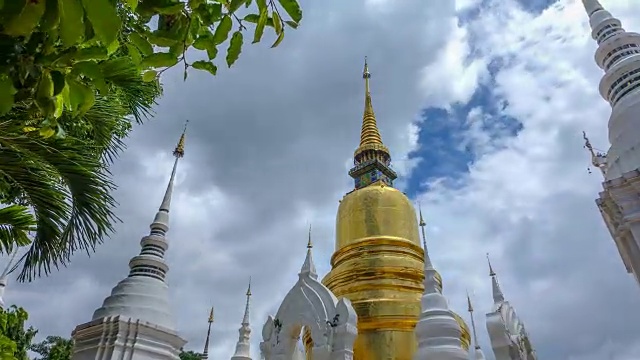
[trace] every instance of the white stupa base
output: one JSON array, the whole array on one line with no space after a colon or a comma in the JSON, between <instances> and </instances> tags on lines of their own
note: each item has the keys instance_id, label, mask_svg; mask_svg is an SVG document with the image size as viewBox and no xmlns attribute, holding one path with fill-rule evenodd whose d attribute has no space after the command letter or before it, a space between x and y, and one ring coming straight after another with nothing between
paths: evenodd
<instances>
[{"instance_id":1,"label":"white stupa base","mask_svg":"<svg viewBox=\"0 0 640 360\"><path fill-rule=\"evenodd\" d=\"M186 341L172 330L123 316L114 316L94 320L76 327L71 336L75 342L73 360L114 360L118 359L141 360L178 360L180 352Z\"/></svg>"}]
</instances>

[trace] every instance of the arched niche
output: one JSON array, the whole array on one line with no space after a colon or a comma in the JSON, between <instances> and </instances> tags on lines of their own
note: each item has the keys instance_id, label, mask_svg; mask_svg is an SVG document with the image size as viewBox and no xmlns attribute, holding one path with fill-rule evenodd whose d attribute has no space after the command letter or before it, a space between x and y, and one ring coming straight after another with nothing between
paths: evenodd
<instances>
[{"instance_id":1,"label":"arched niche","mask_svg":"<svg viewBox=\"0 0 640 360\"><path fill-rule=\"evenodd\" d=\"M353 358L353 344L357 335L357 316L349 300L344 298L338 300L331 291L319 282L315 273L301 272L299 279L283 300L275 316L269 316L263 327L262 334L263 338L260 347L265 360L296 360L300 358L305 359L305 354L300 352L297 345L302 333L303 328L308 331L310 338L310 348L312 360L348 360Z\"/></svg>"}]
</instances>

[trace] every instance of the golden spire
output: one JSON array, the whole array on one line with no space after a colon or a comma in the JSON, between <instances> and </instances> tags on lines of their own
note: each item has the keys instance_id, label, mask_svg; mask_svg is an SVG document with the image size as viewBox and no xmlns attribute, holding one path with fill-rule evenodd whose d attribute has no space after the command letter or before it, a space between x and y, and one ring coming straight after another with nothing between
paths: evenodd
<instances>
[{"instance_id":1,"label":"golden spire","mask_svg":"<svg viewBox=\"0 0 640 360\"><path fill-rule=\"evenodd\" d=\"M308 238L307 249L312 249L313 245L312 246L311 233L311 224L309 227Z\"/></svg>"},{"instance_id":2,"label":"golden spire","mask_svg":"<svg viewBox=\"0 0 640 360\"><path fill-rule=\"evenodd\" d=\"M249 297L252 295L251 290L251 276L249 279L249 282L247 291L246 296Z\"/></svg>"},{"instance_id":3,"label":"golden spire","mask_svg":"<svg viewBox=\"0 0 640 360\"><path fill-rule=\"evenodd\" d=\"M185 123L183 131L180 137L175 149L174 148L173 155L177 158L181 158L184 156L185 136L189 120L186 120Z\"/></svg>"},{"instance_id":4,"label":"golden spire","mask_svg":"<svg viewBox=\"0 0 640 360\"><path fill-rule=\"evenodd\" d=\"M389 151L383 144L382 139L378 128L372 104L369 81L371 75L368 66L367 59L365 56L365 60L363 74L363 78L365 81L365 104L363 117L362 121L361 136L359 147L356 151L356 155L367 150L382 150L389 156Z\"/></svg>"},{"instance_id":5,"label":"golden spire","mask_svg":"<svg viewBox=\"0 0 640 360\"><path fill-rule=\"evenodd\" d=\"M213 305L210 310L208 321L209 323L213 323L214 321L214 310Z\"/></svg>"}]
</instances>

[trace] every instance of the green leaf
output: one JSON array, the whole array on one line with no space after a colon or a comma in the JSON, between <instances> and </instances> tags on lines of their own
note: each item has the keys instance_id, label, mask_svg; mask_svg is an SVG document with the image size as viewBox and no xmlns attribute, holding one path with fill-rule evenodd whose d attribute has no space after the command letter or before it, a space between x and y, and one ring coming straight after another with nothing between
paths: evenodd
<instances>
[{"instance_id":1,"label":"green leaf","mask_svg":"<svg viewBox=\"0 0 640 360\"><path fill-rule=\"evenodd\" d=\"M77 81L72 79L68 79L67 83L69 87L69 92L70 106L72 111L78 115L82 115L83 114L92 107L95 102L95 94L93 90L87 86Z\"/></svg>"},{"instance_id":2,"label":"green leaf","mask_svg":"<svg viewBox=\"0 0 640 360\"><path fill-rule=\"evenodd\" d=\"M227 52L226 61L229 67L230 67L235 63L238 58L240 54L243 43L243 35L241 31L237 31L233 33L231 38Z\"/></svg>"},{"instance_id":3,"label":"green leaf","mask_svg":"<svg viewBox=\"0 0 640 360\"><path fill-rule=\"evenodd\" d=\"M206 0L189 0L188 3L189 7L193 10L194 10L200 7L205 1Z\"/></svg>"},{"instance_id":4,"label":"green leaf","mask_svg":"<svg viewBox=\"0 0 640 360\"><path fill-rule=\"evenodd\" d=\"M120 43L117 39L107 46L107 54L110 55L117 51L118 50L120 46Z\"/></svg>"},{"instance_id":5,"label":"green leaf","mask_svg":"<svg viewBox=\"0 0 640 360\"><path fill-rule=\"evenodd\" d=\"M259 19L259 15L257 14L247 14L243 19L243 21L246 21L252 23L257 23Z\"/></svg>"},{"instance_id":6,"label":"green leaf","mask_svg":"<svg viewBox=\"0 0 640 360\"><path fill-rule=\"evenodd\" d=\"M14 103L14 96L18 90L15 89L11 80L8 76L2 74L0 77L0 115L4 115L10 111Z\"/></svg>"},{"instance_id":7,"label":"green leaf","mask_svg":"<svg viewBox=\"0 0 640 360\"><path fill-rule=\"evenodd\" d=\"M218 53L218 49L214 46L215 47L210 47L206 49L207 53L208 59L211 60L215 59Z\"/></svg>"},{"instance_id":8,"label":"green leaf","mask_svg":"<svg viewBox=\"0 0 640 360\"><path fill-rule=\"evenodd\" d=\"M44 71L41 76L40 80L38 84L36 95L37 98L49 98L53 96L54 88L54 84L52 78L51 73L47 71Z\"/></svg>"},{"instance_id":9,"label":"green leaf","mask_svg":"<svg viewBox=\"0 0 640 360\"><path fill-rule=\"evenodd\" d=\"M82 75L92 80L94 86L98 89L101 94L107 94L109 90L105 80L104 75L102 71L97 63L93 61L85 61L74 64L72 71L73 73L78 75Z\"/></svg>"},{"instance_id":10,"label":"green leaf","mask_svg":"<svg viewBox=\"0 0 640 360\"><path fill-rule=\"evenodd\" d=\"M93 47L83 48L77 51L73 56L73 60L77 61L96 60L105 60L109 58L106 47L94 46Z\"/></svg>"},{"instance_id":11,"label":"green leaf","mask_svg":"<svg viewBox=\"0 0 640 360\"><path fill-rule=\"evenodd\" d=\"M254 33L254 38L252 43L259 43L264 33L264 30L267 23L268 17L268 13L265 9L265 11L261 11L259 17ZM259 3L265 0L258 0L257 2Z\"/></svg>"},{"instance_id":12,"label":"green leaf","mask_svg":"<svg viewBox=\"0 0 640 360\"><path fill-rule=\"evenodd\" d=\"M174 15L179 13L183 11L184 9L184 3L180 2L176 2L178 3L170 3L166 6L159 7L159 6L154 7L154 11L155 9L159 14L168 15Z\"/></svg>"},{"instance_id":13,"label":"green leaf","mask_svg":"<svg viewBox=\"0 0 640 360\"><path fill-rule=\"evenodd\" d=\"M224 42L228 37L228 35L232 27L232 20L229 15L225 15L220 22L217 27L213 36L213 39L216 44L220 44Z\"/></svg>"},{"instance_id":14,"label":"green leaf","mask_svg":"<svg viewBox=\"0 0 640 360\"><path fill-rule=\"evenodd\" d=\"M273 44L272 44L271 48L275 48L276 47L281 43L284 38L284 31L282 31L282 32L278 34L277 38Z\"/></svg>"},{"instance_id":15,"label":"green leaf","mask_svg":"<svg viewBox=\"0 0 640 360\"><path fill-rule=\"evenodd\" d=\"M142 78L144 82L150 82L156 79L157 73L155 70L149 70L144 73Z\"/></svg>"},{"instance_id":16,"label":"green leaf","mask_svg":"<svg viewBox=\"0 0 640 360\"><path fill-rule=\"evenodd\" d=\"M288 20L290 21L285 21L285 25L286 24L292 28L295 29L297 29L298 25L298 23Z\"/></svg>"},{"instance_id":17,"label":"green leaf","mask_svg":"<svg viewBox=\"0 0 640 360\"><path fill-rule=\"evenodd\" d=\"M53 128L49 127L43 127L39 130L39 134L43 137L45 138L49 138L53 136L56 132Z\"/></svg>"},{"instance_id":18,"label":"green leaf","mask_svg":"<svg viewBox=\"0 0 640 360\"><path fill-rule=\"evenodd\" d=\"M256 0L256 2L258 9L259 13L261 14L264 12L268 12L267 4L266 0Z\"/></svg>"},{"instance_id":19,"label":"green leaf","mask_svg":"<svg viewBox=\"0 0 640 360\"><path fill-rule=\"evenodd\" d=\"M282 21L277 12L273 12L272 15L272 16L274 27L276 34L280 35L283 31L283 28Z\"/></svg>"},{"instance_id":20,"label":"green leaf","mask_svg":"<svg viewBox=\"0 0 640 360\"><path fill-rule=\"evenodd\" d=\"M41 29L48 31L52 30L59 25L60 17L59 7L58 0L47 0L46 3L45 12L41 21ZM2 7L0 5L0 10Z\"/></svg>"},{"instance_id":21,"label":"green leaf","mask_svg":"<svg viewBox=\"0 0 640 360\"><path fill-rule=\"evenodd\" d=\"M300 6L297 1L298 0L278 0L281 5L287 13L291 18L291 19L297 23L301 22L302 16L302 12Z\"/></svg>"},{"instance_id":22,"label":"green leaf","mask_svg":"<svg viewBox=\"0 0 640 360\"><path fill-rule=\"evenodd\" d=\"M142 57L138 49L134 46L130 44L126 44L127 49L128 53L131 58L133 63L136 64L140 64Z\"/></svg>"},{"instance_id":23,"label":"green leaf","mask_svg":"<svg viewBox=\"0 0 640 360\"><path fill-rule=\"evenodd\" d=\"M132 11L135 11L138 5L138 0L125 0L126 3Z\"/></svg>"},{"instance_id":24,"label":"green leaf","mask_svg":"<svg viewBox=\"0 0 640 360\"><path fill-rule=\"evenodd\" d=\"M136 32L132 32L134 33L129 34L129 40L139 49L142 54L142 55L147 56L151 55L153 52L153 47L149 41L138 33Z\"/></svg>"},{"instance_id":25,"label":"green leaf","mask_svg":"<svg viewBox=\"0 0 640 360\"><path fill-rule=\"evenodd\" d=\"M62 115L64 108L64 99L62 95L59 95L54 97L55 111L53 115L56 119L60 117Z\"/></svg>"},{"instance_id":26,"label":"green leaf","mask_svg":"<svg viewBox=\"0 0 640 360\"><path fill-rule=\"evenodd\" d=\"M228 9L230 13L233 13L240 8L241 5L245 4L247 0L231 0L229 4L229 5Z\"/></svg>"},{"instance_id":27,"label":"green leaf","mask_svg":"<svg viewBox=\"0 0 640 360\"><path fill-rule=\"evenodd\" d=\"M160 53L155 53L148 56L143 59L141 63L142 67L147 68L172 67L171 66L175 65L178 61L177 57L170 53L158 52Z\"/></svg>"},{"instance_id":28,"label":"green leaf","mask_svg":"<svg viewBox=\"0 0 640 360\"><path fill-rule=\"evenodd\" d=\"M64 46L69 47L79 42L83 38L85 27L83 23L84 13L80 0L59 0L58 4L60 15L60 37Z\"/></svg>"},{"instance_id":29,"label":"green leaf","mask_svg":"<svg viewBox=\"0 0 640 360\"><path fill-rule=\"evenodd\" d=\"M38 24L46 9L46 4L44 0L40 0L36 1L27 1L19 14L4 25L4 33L13 36L27 36L31 34Z\"/></svg>"},{"instance_id":30,"label":"green leaf","mask_svg":"<svg viewBox=\"0 0 640 360\"><path fill-rule=\"evenodd\" d=\"M208 61L205 61L201 60L199 61L195 61L191 66L196 69L208 71L210 73L215 76L217 72L217 67L212 63Z\"/></svg>"},{"instance_id":31,"label":"green leaf","mask_svg":"<svg viewBox=\"0 0 640 360\"><path fill-rule=\"evenodd\" d=\"M94 31L96 35L105 46L116 40L122 24L120 18L117 13L115 5L109 0L82 0L83 5L86 12L87 17L91 23Z\"/></svg>"},{"instance_id":32,"label":"green leaf","mask_svg":"<svg viewBox=\"0 0 640 360\"><path fill-rule=\"evenodd\" d=\"M53 83L53 91L52 96L56 96L61 93L61 92L65 86L65 75L62 73L58 71L52 71L50 75Z\"/></svg>"}]
</instances>

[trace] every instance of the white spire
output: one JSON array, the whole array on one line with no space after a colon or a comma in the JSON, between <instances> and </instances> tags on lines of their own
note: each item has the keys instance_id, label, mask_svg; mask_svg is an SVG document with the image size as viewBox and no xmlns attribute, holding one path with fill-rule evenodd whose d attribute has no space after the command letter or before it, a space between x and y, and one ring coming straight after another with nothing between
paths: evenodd
<instances>
[{"instance_id":1,"label":"white spire","mask_svg":"<svg viewBox=\"0 0 640 360\"><path fill-rule=\"evenodd\" d=\"M595 11L602 10L604 9L598 0L582 0L584 6L586 11L589 16L593 14Z\"/></svg>"},{"instance_id":2,"label":"white spire","mask_svg":"<svg viewBox=\"0 0 640 360\"><path fill-rule=\"evenodd\" d=\"M8 281L8 275L10 271L13 264L13 262L17 254L18 249L16 248L13 252L9 261L0 276L0 308L5 308L4 295L5 291Z\"/></svg>"},{"instance_id":3,"label":"white spire","mask_svg":"<svg viewBox=\"0 0 640 360\"><path fill-rule=\"evenodd\" d=\"M424 279L424 291L421 302L421 314L415 330L415 334L418 342L418 349L414 357L415 360L431 359L446 360L468 360L469 352L464 348L461 340L463 331L449 307L448 302L442 293L442 280L439 273L435 269L430 259L426 245L426 238L424 228L426 226L420 210L420 226L422 230L422 236L425 256Z\"/></svg>"},{"instance_id":4,"label":"white spire","mask_svg":"<svg viewBox=\"0 0 640 360\"><path fill-rule=\"evenodd\" d=\"M474 310L470 298L468 291L467 293L468 307L468 311L470 315L472 327L474 347L474 360L485 360L484 354L478 341L476 329L474 316L473 314Z\"/></svg>"},{"instance_id":5,"label":"white spire","mask_svg":"<svg viewBox=\"0 0 640 360\"><path fill-rule=\"evenodd\" d=\"M168 242L165 236L169 228L169 215L171 199L178 162L184 155L184 147L186 126L173 153L175 159L167 188L160 206L150 226L150 234L140 240L141 250L139 254L131 259L129 263L130 272L128 276L113 288L111 295L105 299L102 307L94 311L93 320L109 316L122 315L159 325L169 329L175 329L169 305L168 292L166 277L169 267L165 260L165 253L169 246Z\"/></svg>"},{"instance_id":6,"label":"white spire","mask_svg":"<svg viewBox=\"0 0 640 360\"><path fill-rule=\"evenodd\" d=\"M211 330L212 324L214 321L214 310L213 305L210 310L209 316L208 319L208 329L207 333L203 352L201 357L203 360L207 360L208 358L208 354L210 339Z\"/></svg>"},{"instance_id":7,"label":"white spire","mask_svg":"<svg viewBox=\"0 0 640 360\"><path fill-rule=\"evenodd\" d=\"M488 252L487 255L487 259L489 267L489 274L492 280L492 293L495 307L496 306L498 306L504 302L505 300L504 296L497 279L497 276L493 269L490 260Z\"/></svg>"},{"instance_id":8,"label":"white spire","mask_svg":"<svg viewBox=\"0 0 640 360\"><path fill-rule=\"evenodd\" d=\"M306 257L300 272L298 276L308 276L314 279L318 278L315 265L312 258L312 249L313 247L311 239L311 225L309 231L307 247L307 252Z\"/></svg>"},{"instance_id":9,"label":"white spire","mask_svg":"<svg viewBox=\"0 0 640 360\"><path fill-rule=\"evenodd\" d=\"M230 360L251 360L250 351L250 333L251 333L249 317L250 302L251 292L251 279L249 279L249 283L248 288L246 294L246 303L245 310L243 318L239 332L239 339L236 347L235 353Z\"/></svg>"}]
</instances>

